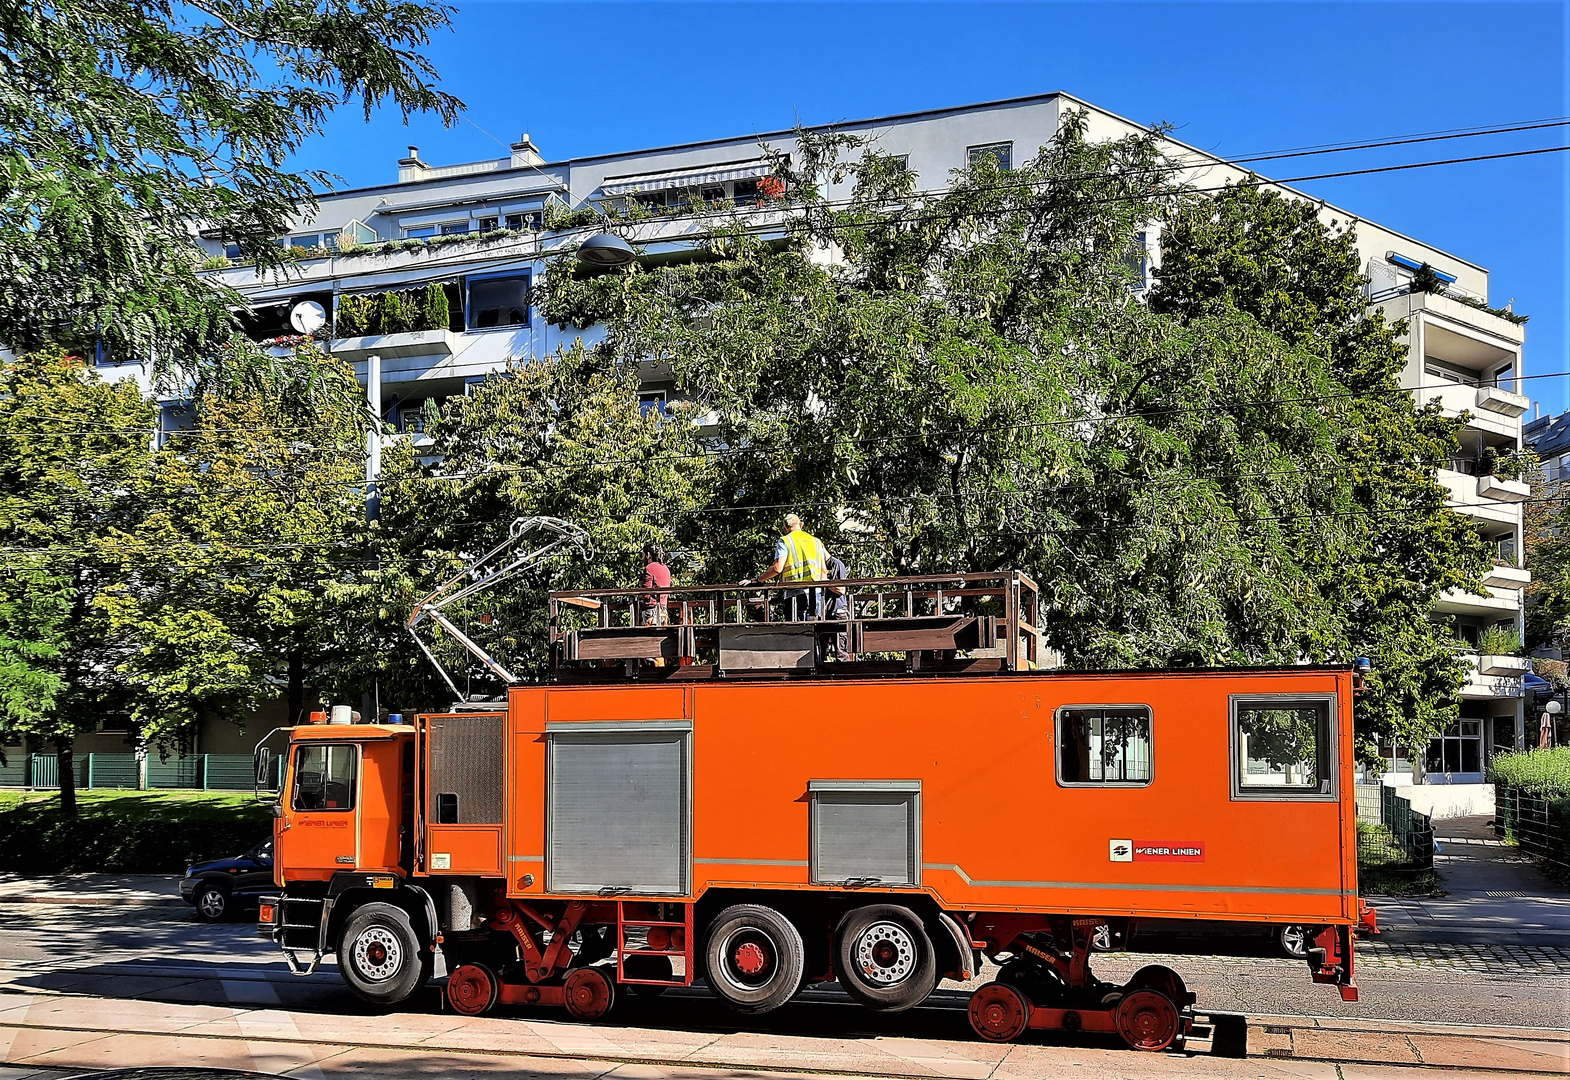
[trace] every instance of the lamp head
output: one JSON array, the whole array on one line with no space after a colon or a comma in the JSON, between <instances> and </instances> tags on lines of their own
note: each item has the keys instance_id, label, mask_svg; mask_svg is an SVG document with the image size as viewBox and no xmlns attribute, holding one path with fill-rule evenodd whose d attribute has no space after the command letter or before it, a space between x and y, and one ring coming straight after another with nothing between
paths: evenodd
<instances>
[{"instance_id":1,"label":"lamp head","mask_svg":"<svg viewBox=\"0 0 1570 1080\"><path fill-rule=\"evenodd\" d=\"M576 253L579 262L588 266L613 268L627 265L637 258L636 252L627 242L620 237L610 233L601 233L590 237L581 244Z\"/></svg>"},{"instance_id":2,"label":"lamp head","mask_svg":"<svg viewBox=\"0 0 1570 1080\"><path fill-rule=\"evenodd\" d=\"M1556 715L1563 711L1563 705L1558 700L1550 699L1545 706L1545 711L1551 715Z\"/></svg>"}]
</instances>

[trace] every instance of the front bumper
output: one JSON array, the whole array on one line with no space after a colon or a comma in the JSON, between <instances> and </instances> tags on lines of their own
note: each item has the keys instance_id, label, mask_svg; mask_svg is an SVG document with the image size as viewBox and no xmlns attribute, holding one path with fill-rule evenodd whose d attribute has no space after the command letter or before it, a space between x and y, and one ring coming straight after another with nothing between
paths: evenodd
<instances>
[{"instance_id":1,"label":"front bumper","mask_svg":"<svg viewBox=\"0 0 1570 1080\"><path fill-rule=\"evenodd\" d=\"M179 880L179 889L182 899L189 904L194 904L196 889L200 879L192 875Z\"/></svg>"}]
</instances>

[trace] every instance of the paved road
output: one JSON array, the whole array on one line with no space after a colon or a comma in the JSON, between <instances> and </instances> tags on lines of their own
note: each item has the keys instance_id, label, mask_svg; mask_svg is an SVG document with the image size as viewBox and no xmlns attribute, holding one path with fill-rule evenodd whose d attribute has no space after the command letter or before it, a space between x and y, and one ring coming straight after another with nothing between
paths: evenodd
<instances>
[{"instance_id":1,"label":"paved road","mask_svg":"<svg viewBox=\"0 0 1570 1080\"><path fill-rule=\"evenodd\" d=\"M245 924L202 925L183 907L106 908L0 905L0 1024L16 1002L30 1002L29 1021L50 1024L55 1013L92 1028L95 1015L126 1015L143 1024L139 1009L158 1002L169 1015L198 1007L261 1010L253 1015L290 1017L290 1031L316 1030L327 1040L356 1025L380 1038L394 1018L373 1018L328 967L309 980L289 977L273 948ZM1414 1031L1477 1032L1479 1027L1538 1029L1560 1049L1548 1052L1566 1062L1564 1032L1570 1028L1570 952L1552 946L1375 944L1359 948L1362 1002L1344 1005L1333 988L1312 985L1301 962L1259 956L1226 958L1140 954L1098 956L1097 972L1109 980L1121 979L1145 962L1165 962L1180 971L1199 996L1199 1008L1252 1018L1245 1037L1241 1018L1216 1052L1266 1054L1343 1058L1339 1049L1310 1049L1322 1029L1380 1021L1419 1022ZM550 1047L581 1047L586 1058L606 1046L665 1038L711 1040L732 1067L756 1069L806 1060L822 1071L888 1072L889 1053L909 1075L969 1075L981 1066L970 1057L983 1048L967 1029L962 989L948 986L922 1009L884 1016L856 1007L834 988L815 990L767 1017L741 1021L697 988L653 1001L633 999L604 1027L572 1026L534 1012L514 1021L474 1020L439 1013L434 990L393 1025L436 1025L440 1033L525 1032L547 1041L517 1051L551 1053ZM1085 1054L1104 1055L1117 1073L1136 1064L1113 1042L1045 1036L1020 1053L1038 1055L1030 1069L1086 1064ZM1392 1029L1390 1060L1422 1061L1423 1048ZM302 1076L323 1075L312 1058L300 1058ZM860 1065L870 1046L879 1047L878 1068ZM972 1063L933 1071L929 1059ZM1219 1061L1207 1060L1206 1073L1231 1076ZM521 1034L496 1035L509 1045ZM645 1050L625 1050L638 1061Z\"/></svg>"}]
</instances>

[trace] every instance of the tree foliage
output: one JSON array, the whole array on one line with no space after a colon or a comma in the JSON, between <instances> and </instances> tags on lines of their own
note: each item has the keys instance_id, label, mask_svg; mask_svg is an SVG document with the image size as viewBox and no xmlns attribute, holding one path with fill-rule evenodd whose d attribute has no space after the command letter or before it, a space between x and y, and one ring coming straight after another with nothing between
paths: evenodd
<instances>
[{"instance_id":1,"label":"tree foliage","mask_svg":"<svg viewBox=\"0 0 1570 1080\"><path fill-rule=\"evenodd\" d=\"M140 495L143 511L133 528L109 536L118 574L101 599L141 737L166 748L189 733L205 714L240 720L284 683L287 716L294 723L305 709L307 690L318 688L366 644L342 599L345 585L358 579L364 561L363 416L327 405L356 395L353 371L307 345L279 376L278 365L255 354L234 359L232 369L256 371L255 381L239 379L221 390L210 388L192 404L191 427L170 433L168 446L155 456ZM286 374L291 363L310 367L314 381Z\"/></svg>"},{"instance_id":2,"label":"tree foliage","mask_svg":"<svg viewBox=\"0 0 1570 1080\"><path fill-rule=\"evenodd\" d=\"M915 176L847 136L800 133L793 159L775 158L798 210L782 241L763 240L728 225L713 229L692 261L590 276L557 262L546 277L544 309L554 322L580 326L607 319L606 357L668 365L680 390L716 417L715 492L732 511L710 511L702 538L719 578L750 571L781 507L796 508L857 573L1024 568L1042 585L1049 642L1074 666L1342 663L1371 654L1380 673L1362 711L1365 735L1420 743L1448 719L1463 672L1446 629L1430 623L1429 606L1442 588L1474 586L1484 563L1475 529L1446 508L1434 471L1454 446L1455 423L1412 403L1395 380L1405 356L1395 328L1367 315L1351 232L1322 222L1315 206L1239 187L1207 199L1173 187L1156 132L1093 144L1073 116L1035 158L1007 174L983 158L939 194L917 193ZM1136 236L1166 222L1161 276L1147 303L1135 293ZM855 185L848 201L820 194L844 178Z\"/></svg>"},{"instance_id":3,"label":"tree foliage","mask_svg":"<svg viewBox=\"0 0 1570 1080\"><path fill-rule=\"evenodd\" d=\"M378 569L368 572L360 589L362 602L379 635L358 676L359 686L379 685L382 697L408 707L450 704L451 695L403 628L414 603L507 536L510 523L518 517L548 516L566 519L586 529L594 544L591 558L567 557L453 611L468 634L514 671L528 677L541 675L546 662L545 593L550 588L615 588L641 585L641 545L654 540L677 552L674 569L689 581L704 581L709 570L702 550L686 543L696 527L691 513L710 499L709 472L689 414L646 410L640 405L637 371L591 356L580 346L491 377L471 394L449 399L427 429L431 445L397 444L384 459ZM449 641L437 636L437 653L466 693L494 693L495 681Z\"/></svg>"},{"instance_id":4,"label":"tree foliage","mask_svg":"<svg viewBox=\"0 0 1570 1080\"><path fill-rule=\"evenodd\" d=\"M191 229L213 230L261 266L278 267L288 255L273 242L316 205L312 189L330 180L323 173L290 171L286 161L341 103L356 102L367 112L387 101L405 115L432 110L451 123L462 103L433 87L434 73L420 52L432 33L448 27L450 9L442 5L383 0L23 0L0 11L0 322L7 344L26 350L53 341L88 350L100 339L117 355L179 360L203 353L230 333L228 297L195 272L201 256Z\"/></svg>"},{"instance_id":5,"label":"tree foliage","mask_svg":"<svg viewBox=\"0 0 1570 1080\"><path fill-rule=\"evenodd\" d=\"M6 573L0 575L0 730L53 744L60 755L63 808L75 812L71 749L76 735L126 711L128 705L101 599L118 579L109 531L132 526L140 512L136 495L152 467L151 445L156 412L132 383L107 384L79 359L57 348L37 350L0 366L0 541Z\"/></svg>"}]
</instances>

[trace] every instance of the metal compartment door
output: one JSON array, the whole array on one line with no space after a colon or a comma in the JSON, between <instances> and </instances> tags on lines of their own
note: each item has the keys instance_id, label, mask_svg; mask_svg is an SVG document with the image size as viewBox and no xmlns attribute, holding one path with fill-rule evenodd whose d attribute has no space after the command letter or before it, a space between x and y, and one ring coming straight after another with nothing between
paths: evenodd
<instances>
[{"instance_id":1,"label":"metal compartment door","mask_svg":"<svg viewBox=\"0 0 1570 1080\"><path fill-rule=\"evenodd\" d=\"M609 890L636 895L686 895L690 888L691 788L691 724L686 721L565 723L547 725L547 842L546 887L549 892L598 893Z\"/></svg>"}]
</instances>

